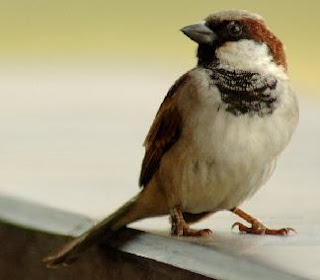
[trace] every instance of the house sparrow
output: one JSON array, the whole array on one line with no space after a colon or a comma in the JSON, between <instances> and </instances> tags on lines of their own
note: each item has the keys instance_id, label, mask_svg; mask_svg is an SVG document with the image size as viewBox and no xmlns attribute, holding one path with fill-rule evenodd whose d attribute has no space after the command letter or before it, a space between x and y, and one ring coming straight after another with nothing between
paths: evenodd
<instances>
[{"instance_id":1,"label":"house sparrow","mask_svg":"<svg viewBox=\"0 0 320 280\"><path fill-rule=\"evenodd\" d=\"M250 228L241 223L235 223L241 232L257 234L285 235L293 229L287 228L273 230L265 227L261 222L237 208L242 202L254 194L269 178L273 171L278 157L290 140L298 121L298 105L296 97L288 79L286 58L282 42L271 32L262 18L258 15L244 11L232 10L218 12L208 16L203 22L187 26L181 29L183 33L198 44L198 63L196 67L180 77L170 89L161 105L144 143L145 151L139 182L142 190L138 195L93 228L73 240L58 252L44 259L48 266L56 266L69 263L83 250L130 223L140 219L154 216L170 214L172 227L171 234L179 236L204 236L211 233L210 229L196 230L190 228L189 224L220 210L230 210L248 222Z\"/></svg>"}]
</instances>

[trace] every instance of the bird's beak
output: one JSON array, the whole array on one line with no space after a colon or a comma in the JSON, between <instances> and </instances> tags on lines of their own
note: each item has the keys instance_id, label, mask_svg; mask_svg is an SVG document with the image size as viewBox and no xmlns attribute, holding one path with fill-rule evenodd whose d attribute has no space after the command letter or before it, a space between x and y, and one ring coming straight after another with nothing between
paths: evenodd
<instances>
[{"instance_id":1,"label":"bird's beak","mask_svg":"<svg viewBox=\"0 0 320 280\"><path fill-rule=\"evenodd\" d=\"M202 23L198 23L186 26L181 29L182 32L192 40L198 43L199 44L212 44L217 37L217 36L210 28L205 25L205 22L200 22Z\"/></svg>"}]
</instances>

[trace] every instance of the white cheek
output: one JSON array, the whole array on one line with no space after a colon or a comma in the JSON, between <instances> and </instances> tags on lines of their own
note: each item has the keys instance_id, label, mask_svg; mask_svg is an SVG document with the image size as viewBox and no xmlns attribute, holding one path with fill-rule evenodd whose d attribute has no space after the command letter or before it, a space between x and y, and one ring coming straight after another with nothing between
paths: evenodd
<instances>
[{"instance_id":1,"label":"white cheek","mask_svg":"<svg viewBox=\"0 0 320 280\"><path fill-rule=\"evenodd\" d=\"M272 57L270 53L266 44L258 43L252 40L243 39L243 40L232 42L228 42L223 45L216 50L216 57L219 59L220 63L231 67L237 69L252 71L264 72L270 74L280 78L286 78L286 74L284 70L273 62Z\"/></svg>"}]
</instances>

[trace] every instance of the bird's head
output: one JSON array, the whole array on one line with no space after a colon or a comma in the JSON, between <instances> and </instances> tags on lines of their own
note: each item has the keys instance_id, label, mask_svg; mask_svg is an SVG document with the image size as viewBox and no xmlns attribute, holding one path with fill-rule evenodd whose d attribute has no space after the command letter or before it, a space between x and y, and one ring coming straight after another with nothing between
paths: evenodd
<instances>
[{"instance_id":1,"label":"bird's head","mask_svg":"<svg viewBox=\"0 0 320 280\"><path fill-rule=\"evenodd\" d=\"M253 70L251 69L270 67L271 64L285 73L287 69L286 57L283 44L270 30L261 16L246 11L234 10L218 12L210 15L202 22L186 26L180 30L192 40L198 43L198 66L209 66L214 63L223 63L235 68L239 68Z\"/></svg>"}]
</instances>

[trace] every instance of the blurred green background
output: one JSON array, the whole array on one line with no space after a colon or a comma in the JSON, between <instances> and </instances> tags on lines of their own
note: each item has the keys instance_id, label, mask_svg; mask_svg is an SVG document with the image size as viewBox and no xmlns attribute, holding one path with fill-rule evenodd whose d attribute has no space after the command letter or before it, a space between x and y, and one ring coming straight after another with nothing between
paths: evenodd
<instances>
[{"instance_id":1,"label":"blurred green background","mask_svg":"<svg viewBox=\"0 0 320 280\"><path fill-rule=\"evenodd\" d=\"M0 0L0 62L8 64L13 63L44 61L48 63L55 61L67 62L80 61L102 61L107 66L139 63L143 66L143 62L152 63L165 69L175 67L186 70L195 64L195 45L179 33L179 29L183 26L200 20L216 10L233 8L246 9L261 14L267 21L273 30L286 44L291 77L294 83L316 90L320 89L320 82L318 69L320 44L319 34L320 20L319 13L320 1L233 1L229 0L219 1L206 0L194 1L171 1L167 0L157 1L128 1L120 0L116 1L90 0L12 0L8 1Z\"/></svg>"}]
</instances>

